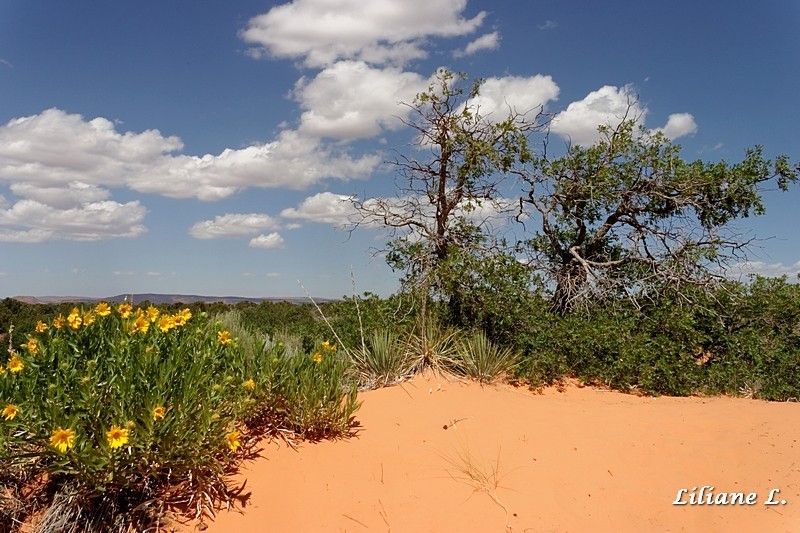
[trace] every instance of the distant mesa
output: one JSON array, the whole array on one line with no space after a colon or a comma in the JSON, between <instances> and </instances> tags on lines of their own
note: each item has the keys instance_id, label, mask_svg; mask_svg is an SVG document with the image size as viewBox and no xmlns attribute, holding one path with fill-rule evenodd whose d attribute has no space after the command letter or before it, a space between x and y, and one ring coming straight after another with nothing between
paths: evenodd
<instances>
[{"instance_id":1,"label":"distant mesa","mask_svg":"<svg viewBox=\"0 0 800 533\"><path fill-rule=\"evenodd\" d=\"M258 303L266 301L276 302L283 301L297 304L310 303L309 297L265 297L255 298L231 296L214 296L170 294L140 293L138 294L122 294L114 296L99 298L76 296L14 296L13 299L30 304L56 304L68 302L81 303L94 303L102 301L114 303L130 302L135 305L140 302L147 301L155 305L206 303L222 303L230 305L246 302ZM316 302L328 302L335 301L335 299L313 297Z\"/></svg>"}]
</instances>

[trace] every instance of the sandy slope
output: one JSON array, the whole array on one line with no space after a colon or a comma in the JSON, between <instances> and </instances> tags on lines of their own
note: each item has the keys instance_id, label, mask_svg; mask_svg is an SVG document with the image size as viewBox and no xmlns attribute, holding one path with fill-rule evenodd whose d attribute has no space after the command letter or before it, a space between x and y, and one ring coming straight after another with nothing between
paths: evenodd
<instances>
[{"instance_id":1,"label":"sandy slope","mask_svg":"<svg viewBox=\"0 0 800 533\"><path fill-rule=\"evenodd\" d=\"M357 438L337 442L303 443L298 451L276 443L265 443L261 459L248 463L242 472L252 496L243 513L222 512L205 533L328 531L457 532L640 531L800 531L800 403L773 403L731 398L646 398L587 388L569 387L563 392L552 389L540 394L507 386L482 386L419 376L405 385L364 393L357 417L362 427ZM715 492L757 492L757 504L749 506L674 506L678 490L713 485ZM786 505L763 505L771 489L781 489L775 500L786 500ZM465 472L470 469L483 483L471 480Z\"/></svg>"}]
</instances>

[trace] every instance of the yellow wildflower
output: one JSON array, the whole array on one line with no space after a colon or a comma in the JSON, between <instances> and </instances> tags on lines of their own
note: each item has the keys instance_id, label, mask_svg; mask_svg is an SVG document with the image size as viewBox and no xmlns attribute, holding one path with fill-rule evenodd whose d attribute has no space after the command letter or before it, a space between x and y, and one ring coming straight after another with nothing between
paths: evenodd
<instances>
[{"instance_id":1,"label":"yellow wildflower","mask_svg":"<svg viewBox=\"0 0 800 533\"><path fill-rule=\"evenodd\" d=\"M0 365L0 375L3 375L5 372L5 367L4 369L3 365Z\"/></svg>"},{"instance_id":2,"label":"yellow wildflower","mask_svg":"<svg viewBox=\"0 0 800 533\"><path fill-rule=\"evenodd\" d=\"M185 308L177 313L173 316L176 326L181 326L185 325L192 316L191 310L189 308Z\"/></svg>"},{"instance_id":3,"label":"yellow wildflower","mask_svg":"<svg viewBox=\"0 0 800 533\"><path fill-rule=\"evenodd\" d=\"M86 328L87 327L94 323L96 318L95 314L90 311L87 312L83 314L83 324Z\"/></svg>"},{"instance_id":4,"label":"yellow wildflower","mask_svg":"<svg viewBox=\"0 0 800 533\"><path fill-rule=\"evenodd\" d=\"M38 339L34 338L30 338L25 346L25 347L28 351L30 354L35 355L39 353Z\"/></svg>"},{"instance_id":5,"label":"yellow wildflower","mask_svg":"<svg viewBox=\"0 0 800 533\"><path fill-rule=\"evenodd\" d=\"M159 320L158 326L161 331L165 333L171 329L175 327L175 323L173 317L166 315L162 315Z\"/></svg>"},{"instance_id":6,"label":"yellow wildflower","mask_svg":"<svg viewBox=\"0 0 800 533\"><path fill-rule=\"evenodd\" d=\"M222 330L218 332L218 343L224 346L231 344L233 340L230 336L230 332L226 330Z\"/></svg>"},{"instance_id":7,"label":"yellow wildflower","mask_svg":"<svg viewBox=\"0 0 800 533\"><path fill-rule=\"evenodd\" d=\"M35 331L38 333L41 333L47 330L48 327L47 324L40 320L38 320L35 327Z\"/></svg>"},{"instance_id":8,"label":"yellow wildflower","mask_svg":"<svg viewBox=\"0 0 800 533\"><path fill-rule=\"evenodd\" d=\"M75 440L75 432L71 429L63 429L59 426L49 438L51 444L58 449L61 453L65 453L70 448L74 446Z\"/></svg>"},{"instance_id":9,"label":"yellow wildflower","mask_svg":"<svg viewBox=\"0 0 800 533\"><path fill-rule=\"evenodd\" d=\"M313 355L313 359L314 363L319 363L322 361L323 357L321 353L317 352Z\"/></svg>"},{"instance_id":10,"label":"yellow wildflower","mask_svg":"<svg viewBox=\"0 0 800 533\"><path fill-rule=\"evenodd\" d=\"M120 315L123 319L125 319L129 318L133 310L132 306L131 305L127 303L123 303L118 307L118 311Z\"/></svg>"},{"instance_id":11,"label":"yellow wildflower","mask_svg":"<svg viewBox=\"0 0 800 533\"><path fill-rule=\"evenodd\" d=\"M251 378L244 382L242 386L247 389L252 391L253 390L254 390L256 385L253 379Z\"/></svg>"},{"instance_id":12,"label":"yellow wildflower","mask_svg":"<svg viewBox=\"0 0 800 533\"><path fill-rule=\"evenodd\" d=\"M106 434L107 440L111 448L114 449L118 448L124 445L128 442L129 438L129 430L119 427L113 424L111 428Z\"/></svg>"},{"instance_id":13,"label":"yellow wildflower","mask_svg":"<svg viewBox=\"0 0 800 533\"><path fill-rule=\"evenodd\" d=\"M164 406L158 406L154 408L152 412L152 416L154 421L162 419L165 417L166 410Z\"/></svg>"},{"instance_id":14,"label":"yellow wildflower","mask_svg":"<svg viewBox=\"0 0 800 533\"><path fill-rule=\"evenodd\" d=\"M160 311L155 307L151 305L151 306L148 307L147 312L147 316L150 322L155 322L158 317L160 313Z\"/></svg>"},{"instance_id":15,"label":"yellow wildflower","mask_svg":"<svg viewBox=\"0 0 800 533\"><path fill-rule=\"evenodd\" d=\"M102 317L108 316L111 312L111 308L108 303L104 302L100 302L95 308L95 313Z\"/></svg>"},{"instance_id":16,"label":"yellow wildflower","mask_svg":"<svg viewBox=\"0 0 800 533\"><path fill-rule=\"evenodd\" d=\"M235 452L241 444L239 439L241 435L238 430L234 429L226 435L226 438L229 449L233 452Z\"/></svg>"},{"instance_id":17,"label":"yellow wildflower","mask_svg":"<svg viewBox=\"0 0 800 533\"><path fill-rule=\"evenodd\" d=\"M1 415L7 420L13 420L19 412L19 408L13 404L7 404L3 410Z\"/></svg>"},{"instance_id":18,"label":"yellow wildflower","mask_svg":"<svg viewBox=\"0 0 800 533\"><path fill-rule=\"evenodd\" d=\"M53 321L53 327L57 329L61 329L63 327L65 319L64 318L60 313Z\"/></svg>"},{"instance_id":19,"label":"yellow wildflower","mask_svg":"<svg viewBox=\"0 0 800 533\"><path fill-rule=\"evenodd\" d=\"M327 340L322 343L322 348L326 351L336 351L336 345L331 343Z\"/></svg>"},{"instance_id":20,"label":"yellow wildflower","mask_svg":"<svg viewBox=\"0 0 800 533\"><path fill-rule=\"evenodd\" d=\"M149 329L150 323L146 317L143 315L137 317L134 323L134 331L141 333L147 333L148 329Z\"/></svg>"},{"instance_id":21,"label":"yellow wildflower","mask_svg":"<svg viewBox=\"0 0 800 533\"><path fill-rule=\"evenodd\" d=\"M8 371L12 373L16 373L22 371L25 365L22 359L15 353L8 362L7 367Z\"/></svg>"},{"instance_id":22,"label":"yellow wildflower","mask_svg":"<svg viewBox=\"0 0 800 533\"><path fill-rule=\"evenodd\" d=\"M82 319L78 308L73 308L73 309L66 319L70 327L75 330L79 329L82 323Z\"/></svg>"}]
</instances>

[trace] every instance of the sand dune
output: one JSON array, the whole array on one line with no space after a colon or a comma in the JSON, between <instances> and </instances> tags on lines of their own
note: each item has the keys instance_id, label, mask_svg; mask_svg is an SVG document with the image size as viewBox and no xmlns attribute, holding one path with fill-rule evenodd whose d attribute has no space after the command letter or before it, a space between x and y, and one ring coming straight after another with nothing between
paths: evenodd
<instances>
[{"instance_id":1,"label":"sand dune","mask_svg":"<svg viewBox=\"0 0 800 533\"><path fill-rule=\"evenodd\" d=\"M737 398L649 398L571 385L561 392L551 388L539 394L506 385L483 386L421 375L405 384L362 394L363 405L356 415L362 427L354 439L302 444L297 451L276 442L264 442L260 459L246 463L240 479L246 478L251 497L242 512L221 511L205 533L289 531L494 532L754 531L775 532L800 530L800 404L764 402ZM753 505L673 505L681 488L686 490L679 500L697 499L704 485L703 497L722 498L719 493L757 493ZM773 489L777 505L764 504Z\"/></svg>"}]
</instances>

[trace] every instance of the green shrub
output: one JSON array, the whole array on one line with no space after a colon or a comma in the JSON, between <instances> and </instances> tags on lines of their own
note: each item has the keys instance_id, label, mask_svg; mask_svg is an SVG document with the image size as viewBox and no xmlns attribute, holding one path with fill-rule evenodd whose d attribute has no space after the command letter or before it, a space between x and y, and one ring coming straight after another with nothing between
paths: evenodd
<instances>
[{"instance_id":1,"label":"green shrub","mask_svg":"<svg viewBox=\"0 0 800 533\"><path fill-rule=\"evenodd\" d=\"M518 364L519 356L513 349L506 347L501 347L491 342L485 334L479 331L467 338L459 340L457 349L454 359L454 369L458 372L480 382L490 382L511 372Z\"/></svg>"},{"instance_id":2,"label":"green shrub","mask_svg":"<svg viewBox=\"0 0 800 533\"><path fill-rule=\"evenodd\" d=\"M160 506L141 504L168 499L183 502L199 514L209 511L212 504L232 497L223 476L247 446L248 434L269 416L273 427L283 427L302 435L323 435L347 431L356 407L355 386L346 384L345 363L334 356L315 363L311 355L288 355L282 345L267 346L242 326L235 313L216 317L194 316L188 308L167 315L154 307L134 309L128 304L112 307L103 302L92 309L73 309L67 316L59 315L51 323L37 322L34 333L18 346L10 344L0 375L0 464L7 489L43 474L48 477L41 490L61 494L51 502L62 502L52 510L63 517L78 514L101 531L143 525ZM72 511L62 508L69 501Z\"/></svg>"},{"instance_id":3,"label":"green shrub","mask_svg":"<svg viewBox=\"0 0 800 533\"><path fill-rule=\"evenodd\" d=\"M414 362L410 355L406 344L398 334L386 329L374 330L367 338L364 346L354 348L351 353L355 369L358 374L360 384L366 388L371 389L390 385L410 376L413 372Z\"/></svg>"}]
</instances>

